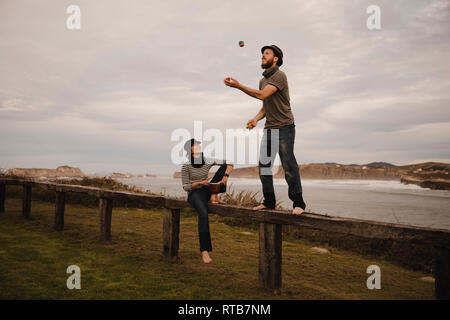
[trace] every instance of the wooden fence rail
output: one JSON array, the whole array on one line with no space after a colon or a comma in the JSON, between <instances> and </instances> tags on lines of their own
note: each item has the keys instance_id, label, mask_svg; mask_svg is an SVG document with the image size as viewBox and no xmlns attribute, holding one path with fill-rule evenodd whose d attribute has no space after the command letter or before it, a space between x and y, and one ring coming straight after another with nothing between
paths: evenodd
<instances>
[{"instance_id":1,"label":"wooden fence rail","mask_svg":"<svg viewBox=\"0 0 450 320\"><path fill-rule=\"evenodd\" d=\"M324 216L305 212L301 215L292 215L289 211L267 210L255 212L250 208L228 205L209 205L209 212L228 217L242 218L260 223L259 234L259 282L265 288L279 294L282 284L282 225L291 225L307 227L328 232L347 234L372 239L389 239L409 243L416 243L432 245L435 249L436 255L436 265L434 269L436 299L450 299L450 231L355 219ZM187 201L156 195L139 194L130 192L112 191L91 187L35 181L27 179L18 179L0 178L0 212L5 212L5 205L6 185L23 185L22 210L22 216L28 219L31 215L31 203L32 187L36 187L56 191L54 227L57 230L64 230L64 222L65 192L75 192L89 194L98 198L99 202L100 239L106 241L111 240L111 229L113 200L136 200L150 208L164 208L163 221L163 256L168 260L178 260L180 221L180 209L191 207Z\"/></svg>"}]
</instances>

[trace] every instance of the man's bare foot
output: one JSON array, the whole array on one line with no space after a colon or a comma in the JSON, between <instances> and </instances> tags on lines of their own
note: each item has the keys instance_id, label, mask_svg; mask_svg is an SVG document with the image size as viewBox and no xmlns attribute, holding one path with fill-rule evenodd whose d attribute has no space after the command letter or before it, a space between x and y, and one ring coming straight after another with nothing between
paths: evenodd
<instances>
[{"instance_id":1,"label":"man's bare foot","mask_svg":"<svg viewBox=\"0 0 450 320\"><path fill-rule=\"evenodd\" d=\"M295 207L292 212L294 214L295 214L299 215L303 213L305 211L300 207Z\"/></svg>"},{"instance_id":2,"label":"man's bare foot","mask_svg":"<svg viewBox=\"0 0 450 320\"><path fill-rule=\"evenodd\" d=\"M211 263L212 261L212 260L209 255L208 251L203 251L202 254L202 258L204 263L207 264Z\"/></svg>"},{"instance_id":3,"label":"man's bare foot","mask_svg":"<svg viewBox=\"0 0 450 320\"><path fill-rule=\"evenodd\" d=\"M260 204L262 205L259 205L255 207L253 207L253 210L257 211L258 210L266 209L267 208L264 204Z\"/></svg>"}]
</instances>

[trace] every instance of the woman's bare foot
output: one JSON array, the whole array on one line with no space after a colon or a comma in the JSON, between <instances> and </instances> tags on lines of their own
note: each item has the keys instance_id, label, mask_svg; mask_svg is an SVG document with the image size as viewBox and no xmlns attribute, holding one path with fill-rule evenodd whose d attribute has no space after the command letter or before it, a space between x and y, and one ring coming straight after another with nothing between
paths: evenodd
<instances>
[{"instance_id":1,"label":"woman's bare foot","mask_svg":"<svg viewBox=\"0 0 450 320\"><path fill-rule=\"evenodd\" d=\"M226 204L226 202L220 199L219 199L217 194L212 194L211 196L210 203L213 204Z\"/></svg>"},{"instance_id":2,"label":"woman's bare foot","mask_svg":"<svg viewBox=\"0 0 450 320\"><path fill-rule=\"evenodd\" d=\"M202 258L204 263L207 264L211 263L212 261L212 260L209 255L209 252L207 251L203 251L202 254Z\"/></svg>"},{"instance_id":3,"label":"woman's bare foot","mask_svg":"<svg viewBox=\"0 0 450 320\"><path fill-rule=\"evenodd\" d=\"M226 204L226 201L224 201L219 198L217 198L218 204Z\"/></svg>"},{"instance_id":4,"label":"woman's bare foot","mask_svg":"<svg viewBox=\"0 0 450 320\"><path fill-rule=\"evenodd\" d=\"M211 196L210 203L213 204L217 204L219 203L217 194L212 194Z\"/></svg>"},{"instance_id":5,"label":"woman's bare foot","mask_svg":"<svg viewBox=\"0 0 450 320\"><path fill-rule=\"evenodd\" d=\"M253 207L253 210L257 211L258 210L266 209L267 207L265 205L261 204L262 205L259 205L255 207Z\"/></svg>"},{"instance_id":6,"label":"woman's bare foot","mask_svg":"<svg viewBox=\"0 0 450 320\"><path fill-rule=\"evenodd\" d=\"M295 214L299 215L303 213L305 211L300 207L295 207L292 212L294 214Z\"/></svg>"}]
</instances>

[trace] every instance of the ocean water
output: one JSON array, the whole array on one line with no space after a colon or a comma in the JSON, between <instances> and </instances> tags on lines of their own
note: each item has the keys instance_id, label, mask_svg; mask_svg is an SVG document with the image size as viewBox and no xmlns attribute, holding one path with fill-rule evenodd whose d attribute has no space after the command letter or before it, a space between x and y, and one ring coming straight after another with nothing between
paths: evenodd
<instances>
[{"instance_id":1,"label":"ocean water","mask_svg":"<svg viewBox=\"0 0 450 320\"><path fill-rule=\"evenodd\" d=\"M406 185L396 181L366 180L312 180L302 179L303 196L307 206L306 211L330 216L354 218L416 226L450 230L450 191L422 188L416 185ZM180 179L176 179L169 176L117 179L125 184L169 196L186 196L186 192L182 188ZM258 196L262 196L262 189L259 179L244 179L230 178L228 182L228 190L249 190L253 192L259 192ZM274 184L277 200L281 202L281 206L287 209L292 208L292 203L288 197L288 187L285 179L274 179Z\"/></svg>"}]
</instances>

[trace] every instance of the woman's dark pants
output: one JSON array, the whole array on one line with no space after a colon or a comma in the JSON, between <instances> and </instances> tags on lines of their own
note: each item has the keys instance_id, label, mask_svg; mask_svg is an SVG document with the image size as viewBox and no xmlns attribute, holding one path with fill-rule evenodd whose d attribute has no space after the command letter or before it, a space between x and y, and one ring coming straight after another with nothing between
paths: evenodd
<instances>
[{"instance_id":1,"label":"woman's dark pants","mask_svg":"<svg viewBox=\"0 0 450 320\"><path fill-rule=\"evenodd\" d=\"M198 213L198 227L200 246L200 251L212 251L211 239L210 235L208 215L208 203L211 197L211 192L208 186L202 186L195 189L189 191L188 196L188 201L195 209ZM219 168L210 182L212 183L221 181L227 168L227 164L223 164ZM226 185L221 184L219 193L226 192Z\"/></svg>"}]
</instances>

